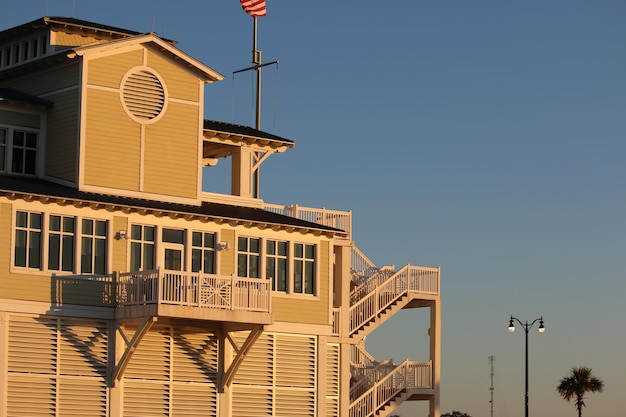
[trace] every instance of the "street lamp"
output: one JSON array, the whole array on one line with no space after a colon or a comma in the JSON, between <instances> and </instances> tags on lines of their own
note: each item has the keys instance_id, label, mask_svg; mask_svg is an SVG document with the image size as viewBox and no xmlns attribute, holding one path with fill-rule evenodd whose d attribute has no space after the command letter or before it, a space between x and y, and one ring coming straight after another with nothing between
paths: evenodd
<instances>
[{"instance_id":1,"label":"street lamp","mask_svg":"<svg viewBox=\"0 0 626 417\"><path fill-rule=\"evenodd\" d=\"M514 321L517 321L522 327L525 331L525 417L528 417L528 406L529 402L528 395L529 390L528 385L528 336L530 328L539 320L539 327L538 329L539 333L544 333L545 329L543 317L536 319L529 324L527 321L523 323L517 318L511 315L508 329L512 334L515 330Z\"/></svg>"}]
</instances>

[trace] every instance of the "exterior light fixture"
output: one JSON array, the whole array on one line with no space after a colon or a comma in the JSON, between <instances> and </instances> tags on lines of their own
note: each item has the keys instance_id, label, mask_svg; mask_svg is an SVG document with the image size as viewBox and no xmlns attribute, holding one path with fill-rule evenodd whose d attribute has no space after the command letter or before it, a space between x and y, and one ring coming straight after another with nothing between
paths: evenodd
<instances>
[{"instance_id":1,"label":"exterior light fixture","mask_svg":"<svg viewBox=\"0 0 626 417\"><path fill-rule=\"evenodd\" d=\"M536 322L539 321L539 327L538 329L539 333L544 333L545 331L544 321L542 316L536 319L529 324L527 321L523 323L517 318L511 315L508 329L512 334L515 330L515 326L514 321L517 321L522 327L525 331L525 417L529 417L528 408L529 401L528 396L529 389L528 368L528 337L529 331Z\"/></svg>"}]
</instances>

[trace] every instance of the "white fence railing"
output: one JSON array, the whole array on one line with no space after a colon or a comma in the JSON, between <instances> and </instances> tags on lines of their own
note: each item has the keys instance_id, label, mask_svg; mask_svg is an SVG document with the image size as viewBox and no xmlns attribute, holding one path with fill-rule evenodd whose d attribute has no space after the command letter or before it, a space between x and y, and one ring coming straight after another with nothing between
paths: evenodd
<instances>
[{"instance_id":1,"label":"white fence railing","mask_svg":"<svg viewBox=\"0 0 626 417\"><path fill-rule=\"evenodd\" d=\"M178 272L162 272L158 270L119 274L117 285L117 303L119 307L136 305L159 304L164 304L219 309L269 312L271 300L270 281L260 279Z\"/></svg>"},{"instance_id":2,"label":"white fence railing","mask_svg":"<svg viewBox=\"0 0 626 417\"><path fill-rule=\"evenodd\" d=\"M395 273L387 277L385 281L380 283L368 293L363 294L362 298L354 303L350 308L349 318L350 322L350 334L355 333L371 320L395 301L409 292L423 294L438 295L440 290L439 268L432 268L407 265Z\"/></svg>"},{"instance_id":3,"label":"white fence railing","mask_svg":"<svg viewBox=\"0 0 626 417\"><path fill-rule=\"evenodd\" d=\"M352 215L352 211L344 211L330 210L323 208L310 208L297 205L284 206L275 204L265 203L264 210L288 216L334 228L344 231L348 234L348 238L351 239Z\"/></svg>"},{"instance_id":4,"label":"white fence railing","mask_svg":"<svg viewBox=\"0 0 626 417\"><path fill-rule=\"evenodd\" d=\"M432 389L432 362L418 362L406 360L399 365L385 365L388 371L386 375L376 382L373 381L369 389L364 390L363 394L350 403L348 417L369 417L375 415L376 412L392 401L405 390L416 389Z\"/></svg>"}]
</instances>

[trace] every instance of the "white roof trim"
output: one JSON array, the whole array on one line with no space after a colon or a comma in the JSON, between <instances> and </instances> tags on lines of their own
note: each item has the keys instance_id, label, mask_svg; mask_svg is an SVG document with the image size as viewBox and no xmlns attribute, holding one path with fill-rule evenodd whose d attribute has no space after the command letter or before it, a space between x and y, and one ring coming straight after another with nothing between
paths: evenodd
<instances>
[{"instance_id":1,"label":"white roof trim","mask_svg":"<svg viewBox=\"0 0 626 417\"><path fill-rule=\"evenodd\" d=\"M205 75L205 82L221 81L225 77L216 71L175 47L152 33L150 33L102 43L97 43L74 48L67 54L71 58L78 56L83 56L92 53L106 51L112 49L130 45L149 43L154 43L164 50L187 63L190 66L194 67Z\"/></svg>"}]
</instances>

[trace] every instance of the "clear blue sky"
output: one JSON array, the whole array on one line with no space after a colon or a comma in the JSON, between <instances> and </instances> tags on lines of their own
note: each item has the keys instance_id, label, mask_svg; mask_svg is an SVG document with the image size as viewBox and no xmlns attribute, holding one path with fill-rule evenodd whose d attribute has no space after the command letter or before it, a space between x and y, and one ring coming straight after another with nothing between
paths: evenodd
<instances>
[{"instance_id":1,"label":"clear blue sky","mask_svg":"<svg viewBox=\"0 0 626 417\"><path fill-rule=\"evenodd\" d=\"M544 315L547 333L530 333L530 414L554 417L575 416L575 408L558 397L555 387L572 366L586 365L606 383L605 393L591 395L585 415L623 416L626 332L626 1L537 0L519 1L319 1L268 0L268 16L259 20L259 45L265 61L280 60L279 68L265 69L262 129L296 141L295 149L269 159L262 168L261 196L265 201L353 211L355 244L378 265L409 263L442 267L443 319L441 411L461 410L475 417L489 416L489 355L496 356L494 416L521 417L524 411L524 332L507 333L509 315L530 321ZM251 74L233 77L231 72L251 65L252 21L240 8L238 1L146 0L1 0L0 30L49 14L74 17L140 31L152 31L180 42L178 47L226 76L224 81L206 87L206 118L253 125ZM379 359L426 359L424 315L410 310L399 315L368 338L368 349ZM427 415L420 403L408 403L396 411L403 417Z\"/></svg>"}]
</instances>

